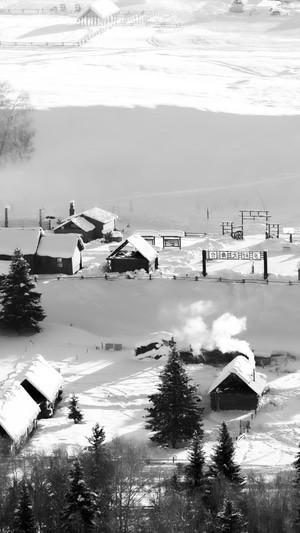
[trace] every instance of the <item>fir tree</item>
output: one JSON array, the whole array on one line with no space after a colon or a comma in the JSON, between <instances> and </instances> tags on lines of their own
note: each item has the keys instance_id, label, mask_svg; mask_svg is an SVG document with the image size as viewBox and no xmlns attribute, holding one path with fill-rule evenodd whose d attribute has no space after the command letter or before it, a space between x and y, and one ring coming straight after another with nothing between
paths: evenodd
<instances>
[{"instance_id":1,"label":"fir tree","mask_svg":"<svg viewBox=\"0 0 300 533\"><path fill-rule=\"evenodd\" d=\"M240 466L234 462L234 445L225 422L223 422L220 428L218 442L214 449L214 453L212 457L212 464L210 468L210 471L213 476L217 476L221 474L230 482L238 484L242 484L244 480L240 473Z\"/></svg>"},{"instance_id":2,"label":"fir tree","mask_svg":"<svg viewBox=\"0 0 300 533\"><path fill-rule=\"evenodd\" d=\"M46 317L40 303L41 294L34 291L35 284L30 277L30 266L19 249L16 249L13 256L8 275L4 279L1 284L0 289L1 294L0 299L2 306L0 313L0 322L1 326L8 329L12 329L16 331L24 330L40 331L39 323Z\"/></svg>"},{"instance_id":3,"label":"fir tree","mask_svg":"<svg viewBox=\"0 0 300 533\"><path fill-rule=\"evenodd\" d=\"M69 411L68 418L73 420L75 424L79 423L83 419L83 415L79 408L78 407L78 399L75 394L73 394L70 399L69 406Z\"/></svg>"},{"instance_id":4,"label":"fir tree","mask_svg":"<svg viewBox=\"0 0 300 533\"><path fill-rule=\"evenodd\" d=\"M154 405L146 409L148 410L146 429L150 429L154 434L149 438L155 442L162 444L171 444L172 448L176 448L177 444L183 440L190 439L198 425L201 415L201 411L197 405L195 399L196 388L189 383L190 379L187 375L174 343L168 360L163 370L160 375L161 382L158 387L158 392L149 396L149 401Z\"/></svg>"},{"instance_id":5,"label":"fir tree","mask_svg":"<svg viewBox=\"0 0 300 533\"><path fill-rule=\"evenodd\" d=\"M74 462L69 474L69 486L66 494L65 495L65 505L62 512L62 522L61 531L67 533L89 533L95 530L95 522L97 511L96 512L95 494L88 489L83 478L83 470L80 462L77 458Z\"/></svg>"},{"instance_id":6,"label":"fir tree","mask_svg":"<svg viewBox=\"0 0 300 533\"><path fill-rule=\"evenodd\" d=\"M294 484L296 509L295 510L295 516L294 523L295 531L300 533L300 444L299 446L299 450L296 456L296 458L293 464L295 471L295 475Z\"/></svg>"},{"instance_id":7,"label":"fir tree","mask_svg":"<svg viewBox=\"0 0 300 533\"><path fill-rule=\"evenodd\" d=\"M94 454L98 454L99 452L103 450L103 446L105 439L105 432L103 427L100 427L99 423L96 423L94 427L92 429L92 433L91 437L87 437L89 444L86 449Z\"/></svg>"},{"instance_id":8,"label":"fir tree","mask_svg":"<svg viewBox=\"0 0 300 533\"><path fill-rule=\"evenodd\" d=\"M216 533L242 533L246 531L247 522L245 520L242 514L233 504L231 500L225 500L224 503L223 509L217 514L215 524L214 523Z\"/></svg>"},{"instance_id":9,"label":"fir tree","mask_svg":"<svg viewBox=\"0 0 300 533\"><path fill-rule=\"evenodd\" d=\"M36 533L37 529L34 521L34 517L27 484L24 479L21 484L21 485L17 508L16 507L14 518L14 526L13 531L16 533Z\"/></svg>"},{"instance_id":10,"label":"fir tree","mask_svg":"<svg viewBox=\"0 0 300 533\"><path fill-rule=\"evenodd\" d=\"M200 423L194 433L192 441L190 450L188 454L189 463L185 470L186 480L191 490L198 490L202 488L204 483L204 470L205 460L203 448L203 438L204 434L202 426L202 423Z\"/></svg>"}]
</instances>

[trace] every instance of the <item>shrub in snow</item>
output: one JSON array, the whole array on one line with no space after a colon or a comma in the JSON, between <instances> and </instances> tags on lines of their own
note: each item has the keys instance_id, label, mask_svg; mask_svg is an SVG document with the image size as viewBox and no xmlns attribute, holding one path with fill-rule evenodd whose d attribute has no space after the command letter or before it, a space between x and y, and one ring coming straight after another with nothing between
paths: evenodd
<instances>
[{"instance_id":1,"label":"shrub in snow","mask_svg":"<svg viewBox=\"0 0 300 533\"><path fill-rule=\"evenodd\" d=\"M30 270L30 266L19 249L15 249L8 275L4 279L1 284L0 289L1 294L0 299L2 306L0 313L0 322L1 326L8 329L12 329L18 332L22 330L26 330L40 331L39 324L46 316L40 302L41 294L34 291L36 285L31 279L29 274Z\"/></svg>"},{"instance_id":2,"label":"shrub in snow","mask_svg":"<svg viewBox=\"0 0 300 533\"><path fill-rule=\"evenodd\" d=\"M83 419L83 415L81 411L78 407L78 398L73 394L71 398L70 397L69 407L69 411L68 418L73 420L75 424L79 423Z\"/></svg>"},{"instance_id":3,"label":"shrub in snow","mask_svg":"<svg viewBox=\"0 0 300 533\"><path fill-rule=\"evenodd\" d=\"M177 351L175 342L172 342L171 351L168 361L160 375L161 382L158 387L158 392L149 396L149 400L153 405L146 410L148 411L146 429L150 429L153 432L150 440L162 444L169 444L174 448L184 441L191 438L198 426L202 413L195 400L196 387L189 384L190 379L186 373L182 362Z\"/></svg>"}]
</instances>

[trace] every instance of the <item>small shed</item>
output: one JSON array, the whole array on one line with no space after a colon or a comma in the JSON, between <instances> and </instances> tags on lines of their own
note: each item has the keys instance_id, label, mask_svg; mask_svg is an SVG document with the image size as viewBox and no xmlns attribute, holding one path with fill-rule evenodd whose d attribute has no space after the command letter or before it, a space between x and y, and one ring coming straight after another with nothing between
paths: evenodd
<instances>
[{"instance_id":1,"label":"small shed","mask_svg":"<svg viewBox=\"0 0 300 533\"><path fill-rule=\"evenodd\" d=\"M31 397L40 407L40 413L39 418L48 418L53 415L59 401L61 400L62 394L63 379L60 373L40 355L37 355L35 360L31 364L25 373L21 385Z\"/></svg>"},{"instance_id":2,"label":"small shed","mask_svg":"<svg viewBox=\"0 0 300 533\"><path fill-rule=\"evenodd\" d=\"M83 211L77 214L73 212L74 208L74 204L72 204L72 209L70 209L70 216L64 220L53 229L54 233L73 233L80 234L84 242L89 242L98 238L103 238L105 233L115 230L115 224L118 217L117 215L96 207Z\"/></svg>"},{"instance_id":3,"label":"small shed","mask_svg":"<svg viewBox=\"0 0 300 533\"><path fill-rule=\"evenodd\" d=\"M234 0L229 10L232 12L239 13L244 12L244 1L242 0Z\"/></svg>"},{"instance_id":4,"label":"small shed","mask_svg":"<svg viewBox=\"0 0 300 533\"><path fill-rule=\"evenodd\" d=\"M259 399L263 392L266 384L265 378L255 370L255 364L244 356L240 355L227 364L213 382L208 392L210 396L212 409L216 411L223 410L255 410L258 406Z\"/></svg>"},{"instance_id":5,"label":"small shed","mask_svg":"<svg viewBox=\"0 0 300 533\"><path fill-rule=\"evenodd\" d=\"M117 272L121 273L131 271L143 269L147 272L150 272L158 268L158 253L140 234L134 234L125 239L107 258L109 272Z\"/></svg>"},{"instance_id":6,"label":"small shed","mask_svg":"<svg viewBox=\"0 0 300 533\"><path fill-rule=\"evenodd\" d=\"M112 0L97 0L83 10L78 19L80 24L87 25L98 25L104 22L108 22L112 21L120 10Z\"/></svg>"},{"instance_id":7,"label":"small shed","mask_svg":"<svg viewBox=\"0 0 300 533\"><path fill-rule=\"evenodd\" d=\"M2 451L8 452L19 449L26 441L35 428L40 409L37 404L20 384L16 381L0 396L0 439Z\"/></svg>"},{"instance_id":8,"label":"small shed","mask_svg":"<svg viewBox=\"0 0 300 533\"><path fill-rule=\"evenodd\" d=\"M35 273L40 274L54 274L59 273L73 275L82 268L82 252L84 248L84 243L79 235L71 234L45 234L40 241L35 259Z\"/></svg>"},{"instance_id":9,"label":"small shed","mask_svg":"<svg viewBox=\"0 0 300 533\"><path fill-rule=\"evenodd\" d=\"M44 233L42 228L0 228L0 260L9 261L11 262L14 252L18 247L34 273L34 258L41 238Z\"/></svg>"},{"instance_id":10,"label":"small shed","mask_svg":"<svg viewBox=\"0 0 300 533\"><path fill-rule=\"evenodd\" d=\"M175 230L163 230L159 232L163 240L163 248L177 248L181 249L182 238L186 235L183 231Z\"/></svg>"}]
</instances>

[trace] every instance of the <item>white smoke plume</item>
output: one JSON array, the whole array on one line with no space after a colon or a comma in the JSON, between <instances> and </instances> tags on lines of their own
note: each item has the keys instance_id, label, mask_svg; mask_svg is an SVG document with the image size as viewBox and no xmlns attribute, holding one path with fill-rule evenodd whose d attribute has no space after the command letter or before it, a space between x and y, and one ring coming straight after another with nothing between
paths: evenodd
<instances>
[{"instance_id":1,"label":"white smoke plume","mask_svg":"<svg viewBox=\"0 0 300 533\"><path fill-rule=\"evenodd\" d=\"M254 355L247 341L236 338L236 336L246 331L246 317L238 318L228 312L225 313L213 321L212 326L208 327L205 321L206 316L210 311L210 305L206 302L199 301L186 308L181 308L180 313L185 319L184 326L173 330L174 338L178 341L180 345L190 346L194 349L195 353L199 352L203 349L211 350L218 349L222 352L240 352L248 357L248 358L254 365Z\"/></svg>"}]
</instances>

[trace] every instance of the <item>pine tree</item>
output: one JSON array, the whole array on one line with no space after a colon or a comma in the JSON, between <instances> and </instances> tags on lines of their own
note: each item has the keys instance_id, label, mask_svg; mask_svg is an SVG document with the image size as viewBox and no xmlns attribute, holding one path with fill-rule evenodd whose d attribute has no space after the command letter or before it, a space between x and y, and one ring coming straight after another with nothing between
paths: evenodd
<instances>
[{"instance_id":1,"label":"pine tree","mask_svg":"<svg viewBox=\"0 0 300 533\"><path fill-rule=\"evenodd\" d=\"M198 490L202 488L204 484L204 470L205 460L203 448L203 438L204 434L202 426L202 423L200 423L194 433L192 441L190 450L188 454L189 463L186 468L185 471L186 480L191 490Z\"/></svg>"},{"instance_id":2,"label":"pine tree","mask_svg":"<svg viewBox=\"0 0 300 533\"><path fill-rule=\"evenodd\" d=\"M296 532L300 532L300 444L299 446L299 450L296 456L296 458L293 464L295 471L294 487L295 497L295 517L294 522L295 530Z\"/></svg>"},{"instance_id":3,"label":"pine tree","mask_svg":"<svg viewBox=\"0 0 300 533\"><path fill-rule=\"evenodd\" d=\"M95 500L95 494L88 489L83 478L83 470L80 462L77 458L74 462L69 474L69 486L66 494L65 495L65 505L62 512L62 522L61 531L67 533L89 533L95 531L95 520L97 514Z\"/></svg>"},{"instance_id":4,"label":"pine tree","mask_svg":"<svg viewBox=\"0 0 300 533\"><path fill-rule=\"evenodd\" d=\"M73 394L70 399L69 406L69 411L68 418L73 420L75 424L79 423L83 419L83 415L79 408L78 407L78 399L75 394Z\"/></svg>"},{"instance_id":5,"label":"pine tree","mask_svg":"<svg viewBox=\"0 0 300 533\"><path fill-rule=\"evenodd\" d=\"M17 331L24 330L40 331L39 323L46 317L40 303L41 294L34 291L35 284L30 277L30 266L19 249L15 249L14 253L8 274L1 283L0 290L1 295L0 299L2 306L0 313L0 325L5 328Z\"/></svg>"},{"instance_id":6,"label":"pine tree","mask_svg":"<svg viewBox=\"0 0 300 533\"><path fill-rule=\"evenodd\" d=\"M196 388L189 383L190 379L187 375L174 343L172 346L168 361L160 375L161 382L158 387L158 392L149 396L149 401L154 405L146 409L149 413L147 416L146 429L150 429L153 433L150 440L162 444L171 444L172 448L176 448L177 444L183 440L190 439L198 425L201 415L201 411L197 405L195 397Z\"/></svg>"},{"instance_id":7,"label":"pine tree","mask_svg":"<svg viewBox=\"0 0 300 533\"><path fill-rule=\"evenodd\" d=\"M216 533L242 533L246 531L247 522L245 520L242 514L239 510L235 508L232 501L225 499L223 509L217 514L216 519L214 524Z\"/></svg>"},{"instance_id":8,"label":"pine tree","mask_svg":"<svg viewBox=\"0 0 300 533\"><path fill-rule=\"evenodd\" d=\"M36 533L37 529L35 525L33 512L28 489L28 485L24 479L21 484L20 494L18 499L18 503L17 507L15 511L14 520L14 526L13 531L16 533Z\"/></svg>"},{"instance_id":9,"label":"pine tree","mask_svg":"<svg viewBox=\"0 0 300 533\"><path fill-rule=\"evenodd\" d=\"M214 449L214 453L212 457L212 464L210 468L210 471L213 476L217 476L221 474L230 482L237 484L242 484L244 480L240 473L240 466L234 462L234 445L225 422L223 422L220 427L219 434L218 442Z\"/></svg>"},{"instance_id":10,"label":"pine tree","mask_svg":"<svg viewBox=\"0 0 300 533\"><path fill-rule=\"evenodd\" d=\"M103 448L103 446L105 439L105 432L103 427L100 427L100 423L96 423L94 427L92 429L92 433L91 437L87 437L87 439L90 445L86 448L86 449L94 454L98 454Z\"/></svg>"}]
</instances>

